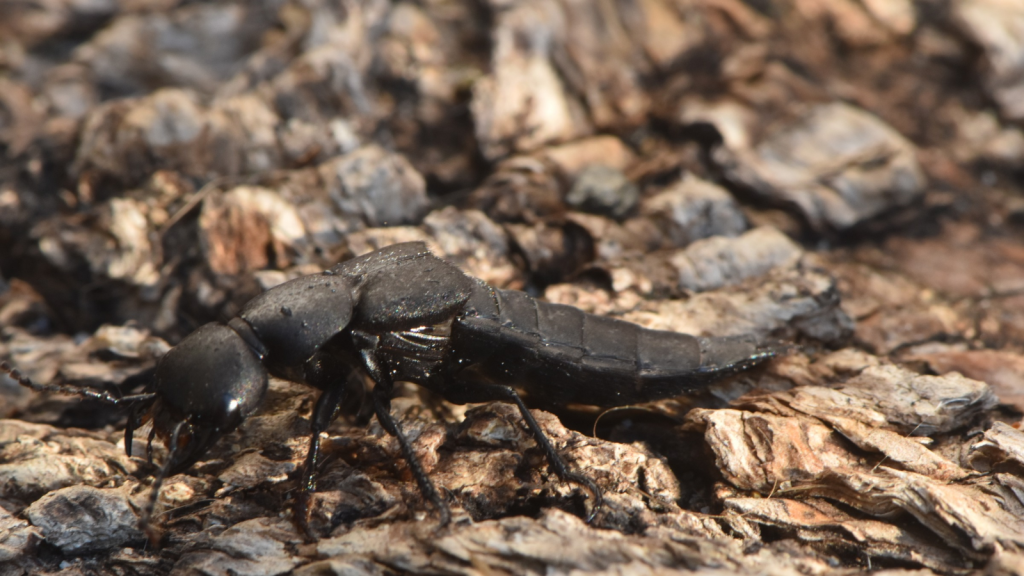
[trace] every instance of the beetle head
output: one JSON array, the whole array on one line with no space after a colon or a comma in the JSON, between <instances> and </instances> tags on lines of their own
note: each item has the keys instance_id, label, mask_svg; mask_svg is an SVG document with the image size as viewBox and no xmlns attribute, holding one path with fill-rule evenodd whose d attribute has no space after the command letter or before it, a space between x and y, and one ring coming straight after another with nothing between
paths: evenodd
<instances>
[{"instance_id":1,"label":"beetle head","mask_svg":"<svg viewBox=\"0 0 1024 576\"><path fill-rule=\"evenodd\" d=\"M202 457L221 436L233 430L257 409L267 389L268 373L257 356L234 330L224 324L210 323L201 327L168 352L158 363L154 377L157 400L152 409L154 432L164 440L172 443L167 464L169 473L173 474L186 469Z\"/></svg>"}]
</instances>

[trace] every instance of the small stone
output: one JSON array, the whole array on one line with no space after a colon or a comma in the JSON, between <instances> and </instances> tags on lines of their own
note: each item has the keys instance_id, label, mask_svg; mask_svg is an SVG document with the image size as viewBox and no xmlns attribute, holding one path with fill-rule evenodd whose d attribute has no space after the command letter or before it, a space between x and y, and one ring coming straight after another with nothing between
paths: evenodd
<instances>
[{"instance_id":1,"label":"small stone","mask_svg":"<svg viewBox=\"0 0 1024 576\"><path fill-rule=\"evenodd\" d=\"M116 549L129 542L142 539L144 535L138 526L138 517L122 489L101 489L80 485L66 488L46 494L27 508L25 514L33 525L39 528L46 540L66 554L75 554Z\"/></svg>"},{"instance_id":2,"label":"small stone","mask_svg":"<svg viewBox=\"0 0 1024 576\"><path fill-rule=\"evenodd\" d=\"M566 198L566 202L575 209L586 212L609 216L620 220L633 210L639 200L639 190L633 182L629 181L621 170L601 164L591 164L581 170Z\"/></svg>"}]
</instances>

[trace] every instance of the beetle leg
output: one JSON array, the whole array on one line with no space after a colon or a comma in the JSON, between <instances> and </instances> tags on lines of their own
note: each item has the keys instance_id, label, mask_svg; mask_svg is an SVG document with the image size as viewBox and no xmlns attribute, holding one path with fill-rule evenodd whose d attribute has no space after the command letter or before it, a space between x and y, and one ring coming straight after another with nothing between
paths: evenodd
<instances>
[{"instance_id":1,"label":"beetle leg","mask_svg":"<svg viewBox=\"0 0 1024 576\"><path fill-rule=\"evenodd\" d=\"M432 503L438 511L440 517L439 522L439 527L444 527L449 524L451 517L449 508L426 473L414 451L411 444L390 413L391 390L387 387L382 386L378 383L373 392L374 407L378 420L386 431L397 439L403 454L422 492Z\"/></svg>"},{"instance_id":2,"label":"beetle leg","mask_svg":"<svg viewBox=\"0 0 1024 576\"><path fill-rule=\"evenodd\" d=\"M142 421L144 405L140 404L134 404L130 409L124 433L125 451L128 457L132 456L134 433L137 428L141 425Z\"/></svg>"},{"instance_id":3,"label":"beetle leg","mask_svg":"<svg viewBox=\"0 0 1024 576\"><path fill-rule=\"evenodd\" d=\"M574 483L582 486L592 493L594 501L591 511L587 518L588 523L593 521L603 504L602 491L591 478L586 475L571 471L562 457L557 451L516 390L509 386L474 382L469 386L452 387L445 391L445 398L457 403L503 400L512 402L516 405L537 443L544 453L553 471L562 481Z\"/></svg>"},{"instance_id":4,"label":"beetle leg","mask_svg":"<svg viewBox=\"0 0 1024 576\"><path fill-rule=\"evenodd\" d=\"M409 441L391 414L391 399L393 392L393 381L381 368L375 356L371 338L367 338L369 346L364 346L360 351L364 367L375 383L372 395L375 412L379 422L386 431L397 439L404 457L422 493L437 508L440 518L438 527L444 527L449 524L451 517L450 509L424 470Z\"/></svg>"},{"instance_id":5,"label":"beetle leg","mask_svg":"<svg viewBox=\"0 0 1024 576\"><path fill-rule=\"evenodd\" d=\"M146 505L139 519L139 527L146 535L155 548L158 544L161 535L150 524L162 485L176 462L179 449L179 440L183 432L191 434L191 425L183 420L175 426L170 436L169 452L163 464L154 479Z\"/></svg>"},{"instance_id":6,"label":"beetle leg","mask_svg":"<svg viewBox=\"0 0 1024 576\"><path fill-rule=\"evenodd\" d=\"M146 452L147 461L151 466L153 463L152 452L152 448L153 442L156 436L156 426L153 426L151 429L147 439Z\"/></svg>"},{"instance_id":7,"label":"beetle leg","mask_svg":"<svg viewBox=\"0 0 1024 576\"><path fill-rule=\"evenodd\" d=\"M316 472L319 460L321 433L327 429L339 410L347 390L345 385L329 388L321 394L315 406L311 420L311 430L310 443L303 469L302 479L294 510L296 523L301 530L312 540L316 539L309 525L311 496L316 489Z\"/></svg>"}]
</instances>

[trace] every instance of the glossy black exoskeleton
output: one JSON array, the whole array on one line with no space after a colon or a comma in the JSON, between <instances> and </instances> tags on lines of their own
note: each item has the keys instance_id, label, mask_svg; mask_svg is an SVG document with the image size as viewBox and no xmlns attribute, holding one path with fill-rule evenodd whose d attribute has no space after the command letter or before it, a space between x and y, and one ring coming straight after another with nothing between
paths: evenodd
<instances>
[{"instance_id":1,"label":"glossy black exoskeleton","mask_svg":"<svg viewBox=\"0 0 1024 576\"><path fill-rule=\"evenodd\" d=\"M557 476L584 485L594 496L592 515L601 505L601 492L589 477L570 470L530 413L520 393L537 406L563 406L570 403L603 406L619 406L681 395L751 366L774 354L747 337L703 338L680 333L650 330L628 322L583 313L574 307L537 301L523 292L495 289L431 254L422 242L393 245L342 263L322 273L288 281L254 298L230 322L205 324L173 348L158 362L149 392L125 397L71 387L36 385L4 363L3 367L23 384L37 389L74 393L132 407L125 435L126 450L131 456L132 434L147 416L153 420L153 433L168 444L170 450L152 490L153 502L163 478L189 468L224 434L234 430L259 407L267 388L268 374L313 386L322 391L312 413L310 443L295 509L297 521L308 532L309 496L314 490L320 438L347 399L364 391L353 384L352 371L364 371L376 383L371 394L374 411L383 428L396 438L424 496L438 509L442 526L450 520L449 508L428 477L389 410L395 381L408 381L424 386L455 403L506 401L515 404Z\"/></svg>"}]
</instances>

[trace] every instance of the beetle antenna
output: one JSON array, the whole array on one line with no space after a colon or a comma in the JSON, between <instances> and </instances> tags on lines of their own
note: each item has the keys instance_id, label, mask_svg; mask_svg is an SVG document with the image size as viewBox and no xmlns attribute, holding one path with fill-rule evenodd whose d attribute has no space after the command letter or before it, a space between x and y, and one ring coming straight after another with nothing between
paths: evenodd
<instances>
[{"instance_id":1,"label":"beetle antenna","mask_svg":"<svg viewBox=\"0 0 1024 576\"><path fill-rule=\"evenodd\" d=\"M156 393L147 393L124 396L116 396L107 391L103 391L85 387L80 387L63 384L40 384L33 381L6 361L0 361L0 369L21 385L39 392L61 393L93 399L115 405L119 405L127 403L151 401L156 397Z\"/></svg>"},{"instance_id":2,"label":"beetle antenna","mask_svg":"<svg viewBox=\"0 0 1024 576\"><path fill-rule=\"evenodd\" d=\"M178 450L178 444L182 430L186 426L186 422L182 421L175 426L170 439L170 449L165 461L154 479L147 502L139 521L139 527L147 536L154 547L158 545L160 535L151 527L150 521L157 502L160 490L174 463Z\"/></svg>"}]
</instances>

